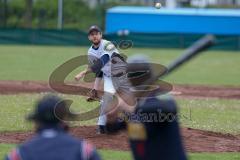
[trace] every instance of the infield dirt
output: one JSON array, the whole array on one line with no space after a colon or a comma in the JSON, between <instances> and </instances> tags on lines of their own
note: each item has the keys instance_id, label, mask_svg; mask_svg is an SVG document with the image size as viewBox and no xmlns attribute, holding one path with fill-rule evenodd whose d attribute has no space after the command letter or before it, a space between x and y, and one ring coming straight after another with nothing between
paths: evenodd
<instances>
[{"instance_id":1,"label":"infield dirt","mask_svg":"<svg viewBox=\"0 0 240 160\"><path fill-rule=\"evenodd\" d=\"M190 152L240 152L240 135L236 136L232 135L200 130L188 128L181 128L184 145L187 151ZM192 98L213 98L236 99L240 99L240 87L225 87L221 86L215 87L210 86L192 85L174 85L172 93L175 97ZM115 135L97 135L95 126L81 126L79 127L75 127L70 129L70 133L76 137L81 138L87 139L95 145L100 149L123 150L129 150L127 132L121 132ZM0 94L12 94L31 93L50 92L52 91L47 82L25 81L0 81ZM0 132L0 143L20 143L28 139L33 136L33 132ZM88 83L77 84L87 87L91 88L92 84Z\"/></svg>"}]
</instances>

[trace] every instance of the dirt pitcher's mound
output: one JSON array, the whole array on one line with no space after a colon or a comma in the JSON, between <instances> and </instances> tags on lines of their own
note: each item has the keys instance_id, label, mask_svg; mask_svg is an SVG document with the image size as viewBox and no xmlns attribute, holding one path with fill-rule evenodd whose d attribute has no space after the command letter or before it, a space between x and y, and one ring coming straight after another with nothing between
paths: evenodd
<instances>
[{"instance_id":1,"label":"dirt pitcher's mound","mask_svg":"<svg viewBox=\"0 0 240 160\"><path fill-rule=\"evenodd\" d=\"M211 87L213 86L193 85L173 85L173 89L172 94L176 96L176 97L191 98L205 98L203 97L212 98L217 98L236 99L240 99L240 87L233 87L219 86ZM17 94L24 93L32 93L49 92L53 92L53 91L49 86L47 82L29 81L1 81L0 79L0 94L14 94L19 93ZM85 83L81 82L82 83L72 84L84 87L91 88L93 84L91 83Z\"/></svg>"},{"instance_id":2,"label":"dirt pitcher's mound","mask_svg":"<svg viewBox=\"0 0 240 160\"><path fill-rule=\"evenodd\" d=\"M173 85L174 89L172 91L178 93L175 95L181 97L186 98L184 97L191 98L207 98L215 98L234 99L240 99L240 87L235 87L219 86L215 86L197 85Z\"/></svg>"},{"instance_id":3,"label":"dirt pitcher's mound","mask_svg":"<svg viewBox=\"0 0 240 160\"><path fill-rule=\"evenodd\" d=\"M240 137L231 135L212 132L193 129L187 128L182 129L183 140L186 148L188 152L240 152ZM100 149L123 150L129 150L128 141L128 137L125 131L115 135L96 135L96 127L92 126L83 126L79 127L71 128L70 133L79 138L83 138L88 140ZM0 133L0 143L20 143L30 138L34 134L31 132L7 132L5 133Z\"/></svg>"}]
</instances>

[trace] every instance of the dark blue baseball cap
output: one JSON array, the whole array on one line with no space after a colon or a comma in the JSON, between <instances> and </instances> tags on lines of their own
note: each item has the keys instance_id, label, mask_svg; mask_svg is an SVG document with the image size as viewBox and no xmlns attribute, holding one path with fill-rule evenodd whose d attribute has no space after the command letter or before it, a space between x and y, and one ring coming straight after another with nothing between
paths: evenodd
<instances>
[{"instance_id":1,"label":"dark blue baseball cap","mask_svg":"<svg viewBox=\"0 0 240 160\"><path fill-rule=\"evenodd\" d=\"M96 25L92 25L89 29L88 31L88 35L92 33L90 32L96 31L101 33L102 32L100 28Z\"/></svg>"},{"instance_id":2,"label":"dark blue baseball cap","mask_svg":"<svg viewBox=\"0 0 240 160\"><path fill-rule=\"evenodd\" d=\"M43 123L59 123L61 120L66 114L66 103L59 97L55 95L46 95L37 102L34 110L33 113L29 114L27 117L27 119L31 121L35 121Z\"/></svg>"}]
</instances>

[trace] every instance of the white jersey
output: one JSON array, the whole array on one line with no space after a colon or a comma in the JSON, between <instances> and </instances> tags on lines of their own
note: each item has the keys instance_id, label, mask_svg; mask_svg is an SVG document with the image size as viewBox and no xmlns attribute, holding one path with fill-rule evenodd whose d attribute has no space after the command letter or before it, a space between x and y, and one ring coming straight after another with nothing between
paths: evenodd
<instances>
[{"instance_id":1,"label":"white jersey","mask_svg":"<svg viewBox=\"0 0 240 160\"><path fill-rule=\"evenodd\" d=\"M96 49L91 46L88 51L89 63L92 64L94 60L99 59L104 55L107 54L111 58L112 55L115 51L115 53L119 53L115 46L109 41L102 39L98 48ZM111 75L111 61L109 61L101 70L104 74L105 75L110 77Z\"/></svg>"}]
</instances>

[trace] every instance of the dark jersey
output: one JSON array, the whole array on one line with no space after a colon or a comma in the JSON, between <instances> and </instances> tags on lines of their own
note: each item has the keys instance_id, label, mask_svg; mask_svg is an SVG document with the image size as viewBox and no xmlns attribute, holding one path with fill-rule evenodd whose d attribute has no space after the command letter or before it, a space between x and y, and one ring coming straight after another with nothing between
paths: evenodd
<instances>
[{"instance_id":1,"label":"dark jersey","mask_svg":"<svg viewBox=\"0 0 240 160\"><path fill-rule=\"evenodd\" d=\"M181 139L180 131L177 119L177 106L173 99L159 99L155 97L148 97L138 101L138 104L134 113L130 115L126 113L127 117L127 122L118 122L115 124L108 124L107 127L108 131L113 132L117 131L119 129L127 128L129 137L130 146L134 156L134 160L187 160L185 153L183 145Z\"/></svg>"},{"instance_id":2,"label":"dark jersey","mask_svg":"<svg viewBox=\"0 0 240 160\"><path fill-rule=\"evenodd\" d=\"M65 132L58 129L43 129L39 134L29 141L20 145L20 146L13 150L7 155L5 159L8 160L55 160L53 159L60 160L100 160L100 158L95 149L95 148L85 141L76 139L66 133Z\"/></svg>"}]
</instances>

